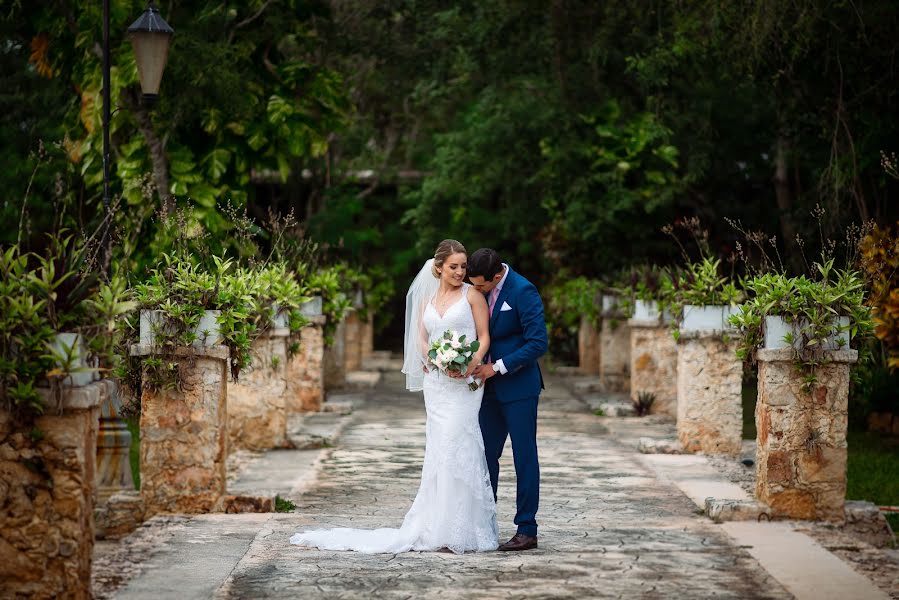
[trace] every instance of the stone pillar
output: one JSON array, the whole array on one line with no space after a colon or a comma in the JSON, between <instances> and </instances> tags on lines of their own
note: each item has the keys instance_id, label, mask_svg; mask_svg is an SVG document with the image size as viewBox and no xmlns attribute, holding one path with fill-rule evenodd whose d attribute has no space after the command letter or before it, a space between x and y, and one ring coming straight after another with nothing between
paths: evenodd
<instances>
[{"instance_id":1,"label":"stone pillar","mask_svg":"<svg viewBox=\"0 0 899 600\"><path fill-rule=\"evenodd\" d=\"M43 394L47 411L31 423L17 422L0 404L0 498L4 507L0 514L0 588L2 597L87 599L91 597L91 565L94 540L93 510L96 493L96 447L101 404L109 394L111 385L109 381L99 381L85 386L63 388L60 411L49 392Z\"/></svg>"},{"instance_id":2,"label":"stone pillar","mask_svg":"<svg viewBox=\"0 0 899 600\"><path fill-rule=\"evenodd\" d=\"M839 350L826 352L828 362L815 370L817 381L808 392L803 389L803 374L795 369L793 348L781 349L760 349L757 354L758 364L758 398L756 410L757 440L757 481L756 494L759 500L767 504L777 516L799 519L825 520L840 523L845 520L844 510L846 487L848 400L850 365L858 360L857 350Z\"/></svg>"},{"instance_id":3,"label":"stone pillar","mask_svg":"<svg viewBox=\"0 0 899 600\"><path fill-rule=\"evenodd\" d=\"M344 322L344 366L345 372L350 372L357 371L361 368L362 354L362 342L363 324L355 310L347 315Z\"/></svg>"},{"instance_id":4,"label":"stone pillar","mask_svg":"<svg viewBox=\"0 0 899 600\"><path fill-rule=\"evenodd\" d=\"M740 456L742 441L742 362L736 355L737 342L726 338L721 331L682 331L677 344L677 427L678 437L684 451Z\"/></svg>"},{"instance_id":5,"label":"stone pillar","mask_svg":"<svg viewBox=\"0 0 899 600\"><path fill-rule=\"evenodd\" d=\"M132 436L120 414L123 406L121 390L114 382L109 382L110 392L100 407L99 430L97 445L97 497L98 505L102 505L113 495L122 491L135 491L130 459Z\"/></svg>"},{"instance_id":6,"label":"stone pillar","mask_svg":"<svg viewBox=\"0 0 899 600\"><path fill-rule=\"evenodd\" d=\"M287 413L286 408L289 330L285 328L271 330L254 341L251 350L252 363L242 370L238 380L229 383L227 402L229 440L231 449L245 449L259 451L287 446Z\"/></svg>"},{"instance_id":7,"label":"stone pillar","mask_svg":"<svg viewBox=\"0 0 899 600\"><path fill-rule=\"evenodd\" d=\"M601 326L599 343L600 347L599 353L600 365L599 369L600 383L603 390L609 392L627 392L630 388L630 329L626 317L616 311L610 311L603 314Z\"/></svg>"},{"instance_id":8,"label":"stone pillar","mask_svg":"<svg viewBox=\"0 0 899 600\"><path fill-rule=\"evenodd\" d=\"M599 333L596 327L587 316L582 316L579 331L578 347L579 349L579 370L586 374L598 374L600 371L600 350Z\"/></svg>"},{"instance_id":9,"label":"stone pillar","mask_svg":"<svg viewBox=\"0 0 899 600\"><path fill-rule=\"evenodd\" d=\"M291 348L287 359L285 375L286 381L286 409L288 413L315 411L320 410L324 397L324 349L323 328L325 317L319 316L311 318L311 324L301 330L301 338L296 347Z\"/></svg>"},{"instance_id":10,"label":"stone pillar","mask_svg":"<svg viewBox=\"0 0 899 600\"><path fill-rule=\"evenodd\" d=\"M341 321L336 328L332 345L324 348L324 357L325 379L324 378L325 389L338 389L344 387L346 382L345 343L345 321Z\"/></svg>"},{"instance_id":11,"label":"stone pillar","mask_svg":"<svg viewBox=\"0 0 899 600\"><path fill-rule=\"evenodd\" d=\"M228 448L227 426L228 350L225 346L212 346L207 348L186 350L163 359L180 362L184 380L180 389L143 390L141 398L141 448L141 492L147 517L160 513L202 513L221 510L226 481L226 463ZM152 354L152 347L132 346L132 355Z\"/></svg>"},{"instance_id":12,"label":"stone pillar","mask_svg":"<svg viewBox=\"0 0 899 600\"><path fill-rule=\"evenodd\" d=\"M361 356L363 360L371 357L374 351L374 316L369 314L363 325L362 331Z\"/></svg>"},{"instance_id":13,"label":"stone pillar","mask_svg":"<svg viewBox=\"0 0 899 600\"><path fill-rule=\"evenodd\" d=\"M635 319L629 319L630 333L630 396L635 402L641 392L655 394L655 400L650 410L652 414L662 413L673 417L677 417L677 345L670 326L659 319Z\"/></svg>"}]
</instances>

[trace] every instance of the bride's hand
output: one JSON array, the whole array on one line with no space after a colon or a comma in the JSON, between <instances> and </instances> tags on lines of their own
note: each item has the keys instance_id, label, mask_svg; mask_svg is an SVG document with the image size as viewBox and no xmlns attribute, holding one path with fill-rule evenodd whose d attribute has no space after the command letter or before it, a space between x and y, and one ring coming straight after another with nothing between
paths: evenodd
<instances>
[{"instance_id":1,"label":"bride's hand","mask_svg":"<svg viewBox=\"0 0 899 600\"><path fill-rule=\"evenodd\" d=\"M473 360L469 365L466 371L461 377L466 379L474 374L478 367L478 364Z\"/></svg>"}]
</instances>

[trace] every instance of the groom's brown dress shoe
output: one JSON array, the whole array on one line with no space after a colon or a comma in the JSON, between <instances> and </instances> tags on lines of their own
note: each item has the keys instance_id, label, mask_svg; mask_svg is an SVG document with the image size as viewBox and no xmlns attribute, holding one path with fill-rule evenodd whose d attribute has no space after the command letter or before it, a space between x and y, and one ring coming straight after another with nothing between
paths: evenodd
<instances>
[{"instance_id":1,"label":"groom's brown dress shoe","mask_svg":"<svg viewBox=\"0 0 899 600\"><path fill-rule=\"evenodd\" d=\"M528 536L524 534L518 533L510 540L498 548L499 551L520 551L538 548L538 538L534 536Z\"/></svg>"}]
</instances>

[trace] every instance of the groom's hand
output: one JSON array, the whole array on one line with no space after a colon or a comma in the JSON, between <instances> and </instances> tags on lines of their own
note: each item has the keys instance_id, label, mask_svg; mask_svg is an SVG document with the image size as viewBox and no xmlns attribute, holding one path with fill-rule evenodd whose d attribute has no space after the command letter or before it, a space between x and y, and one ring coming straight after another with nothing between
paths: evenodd
<instances>
[{"instance_id":1,"label":"groom's hand","mask_svg":"<svg viewBox=\"0 0 899 600\"><path fill-rule=\"evenodd\" d=\"M496 373L493 367L493 363L487 363L481 365L476 368L474 372L474 376L484 381L497 374Z\"/></svg>"}]
</instances>

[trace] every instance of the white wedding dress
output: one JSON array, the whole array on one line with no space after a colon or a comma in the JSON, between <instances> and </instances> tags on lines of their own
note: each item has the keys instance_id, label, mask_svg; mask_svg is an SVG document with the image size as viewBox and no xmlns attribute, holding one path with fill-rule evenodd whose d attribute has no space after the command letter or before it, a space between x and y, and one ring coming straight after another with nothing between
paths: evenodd
<instances>
[{"instance_id":1,"label":"white wedding dress","mask_svg":"<svg viewBox=\"0 0 899 600\"><path fill-rule=\"evenodd\" d=\"M471 391L464 379L454 379L433 369L424 377L423 389L427 415L425 453L420 486L417 495L400 528L382 528L371 530L343 528L308 531L296 534L290 538L290 543L330 550L350 550L366 553L396 553L410 551L431 551L447 548L456 553L495 550L498 546L498 531L495 503L489 478L478 417L484 387ZM447 330L454 330L473 340L476 336L475 322L467 296L469 285L463 284L462 297L441 316L430 301L421 318L430 342L439 337Z\"/></svg>"}]
</instances>

